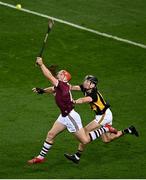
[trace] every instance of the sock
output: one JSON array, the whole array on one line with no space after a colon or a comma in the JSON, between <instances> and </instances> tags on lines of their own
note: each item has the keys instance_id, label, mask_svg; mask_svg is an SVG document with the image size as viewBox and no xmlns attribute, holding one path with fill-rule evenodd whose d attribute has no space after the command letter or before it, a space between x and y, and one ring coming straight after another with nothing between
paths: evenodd
<instances>
[{"instance_id":1,"label":"sock","mask_svg":"<svg viewBox=\"0 0 146 180\"><path fill-rule=\"evenodd\" d=\"M77 159L81 159L80 158L82 154L82 151L79 150L74 154Z\"/></svg>"},{"instance_id":2,"label":"sock","mask_svg":"<svg viewBox=\"0 0 146 180\"><path fill-rule=\"evenodd\" d=\"M52 144L47 142L48 141L45 141L39 155L37 157L41 159L45 158L46 154L47 156L48 151L52 146Z\"/></svg>"},{"instance_id":3,"label":"sock","mask_svg":"<svg viewBox=\"0 0 146 180\"><path fill-rule=\"evenodd\" d=\"M133 132L128 128L125 129L121 132L124 134L131 134Z\"/></svg>"},{"instance_id":4,"label":"sock","mask_svg":"<svg viewBox=\"0 0 146 180\"><path fill-rule=\"evenodd\" d=\"M98 138L103 134L109 131L110 130L106 127L102 127L98 129L90 132L89 134L91 141L93 141Z\"/></svg>"}]
</instances>

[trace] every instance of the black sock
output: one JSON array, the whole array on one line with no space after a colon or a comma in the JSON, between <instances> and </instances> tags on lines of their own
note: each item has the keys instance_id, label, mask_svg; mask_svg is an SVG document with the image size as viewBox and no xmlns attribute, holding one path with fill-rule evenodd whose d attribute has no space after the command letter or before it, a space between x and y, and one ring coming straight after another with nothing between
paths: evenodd
<instances>
[{"instance_id":1,"label":"black sock","mask_svg":"<svg viewBox=\"0 0 146 180\"><path fill-rule=\"evenodd\" d=\"M124 135L125 134L130 134L131 132L132 131L128 128L127 128L122 131Z\"/></svg>"},{"instance_id":2,"label":"black sock","mask_svg":"<svg viewBox=\"0 0 146 180\"><path fill-rule=\"evenodd\" d=\"M82 151L78 150L75 154L78 158L80 158L82 154Z\"/></svg>"}]
</instances>

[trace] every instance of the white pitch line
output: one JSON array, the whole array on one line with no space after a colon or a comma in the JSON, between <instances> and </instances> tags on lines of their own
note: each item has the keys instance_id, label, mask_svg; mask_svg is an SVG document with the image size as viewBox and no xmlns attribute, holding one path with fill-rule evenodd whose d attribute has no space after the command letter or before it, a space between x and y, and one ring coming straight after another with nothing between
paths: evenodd
<instances>
[{"instance_id":1,"label":"white pitch line","mask_svg":"<svg viewBox=\"0 0 146 180\"><path fill-rule=\"evenodd\" d=\"M71 26L79 29L93 33L98 35L101 36L112 39L122 42L132 45L142 48L146 49L146 45L144 44L139 43L126 39L115 36L105 33L103 33L99 31L84 27L70 22L63 20L53 17L40 13L33 11L23 8L21 8L21 11L26 12L30 14L36 15L44 18L51 19L57 22ZM0 5L1 5L15 9L17 9L16 6L15 6L11 4L5 3L1 1L0 0Z\"/></svg>"}]
</instances>

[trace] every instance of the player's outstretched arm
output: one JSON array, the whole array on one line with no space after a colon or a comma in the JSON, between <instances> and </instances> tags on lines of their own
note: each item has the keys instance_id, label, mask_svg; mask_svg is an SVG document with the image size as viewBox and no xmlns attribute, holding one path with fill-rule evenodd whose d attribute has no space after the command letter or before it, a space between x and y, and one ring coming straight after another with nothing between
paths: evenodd
<instances>
[{"instance_id":1,"label":"player's outstretched arm","mask_svg":"<svg viewBox=\"0 0 146 180\"><path fill-rule=\"evenodd\" d=\"M46 88L42 89L44 88L40 88L36 87L37 88L33 88L32 90L34 93L41 94L47 93L48 94L53 94L54 92L54 87L50 87Z\"/></svg>"},{"instance_id":2,"label":"player's outstretched arm","mask_svg":"<svg viewBox=\"0 0 146 180\"><path fill-rule=\"evenodd\" d=\"M36 64L39 65L45 77L50 80L51 83L55 86L57 86L58 82L58 81L52 74L49 69L45 66L41 57L37 57Z\"/></svg>"},{"instance_id":3,"label":"player's outstretched arm","mask_svg":"<svg viewBox=\"0 0 146 180\"><path fill-rule=\"evenodd\" d=\"M74 103L77 104L89 103L93 101L91 97L89 96L81 98L80 98L76 100L74 100Z\"/></svg>"},{"instance_id":4,"label":"player's outstretched arm","mask_svg":"<svg viewBox=\"0 0 146 180\"><path fill-rule=\"evenodd\" d=\"M51 93L51 94L55 92L54 87L47 87L49 88L45 88L44 91L46 93Z\"/></svg>"},{"instance_id":5,"label":"player's outstretched arm","mask_svg":"<svg viewBox=\"0 0 146 180\"><path fill-rule=\"evenodd\" d=\"M81 91L81 89L79 85L70 85L70 90L73 91Z\"/></svg>"}]
</instances>

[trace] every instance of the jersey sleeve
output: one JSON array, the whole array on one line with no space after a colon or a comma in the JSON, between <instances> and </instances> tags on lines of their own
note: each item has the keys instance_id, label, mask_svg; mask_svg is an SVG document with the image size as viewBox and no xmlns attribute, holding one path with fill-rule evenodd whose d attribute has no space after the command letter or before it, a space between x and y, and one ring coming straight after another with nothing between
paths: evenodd
<instances>
[{"instance_id":1,"label":"jersey sleeve","mask_svg":"<svg viewBox=\"0 0 146 180\"><path fill-rule=\"evenodd\" d=\"M54 86L55 90L57 88L58 89L62 89L62 85L63 87L62 82L63 81L58 81L58 82L57 86Z\"/></svg>"},{"instance_id":2,"label":"jersey sleeve","mask_svg":"<svg viewBox=\"0 0 146 180\"><path fill-rule=\"evenodd\" d=\"M89 96L92 98L92 102L96 102L98 98L97 99L97 95L96 91L93 91L90 93L86 95Z\"/></svg>"},{"instance_id":3,"label":"jersey sleeve","mask_svg":"<svg viewBox=\"0 0 146 180\"><path fill-rule=\"evenodd\" d=\"M85 89L81 83L80 87L82 92L84 93L85 91Z\"/></svg>"}]
</instances>

